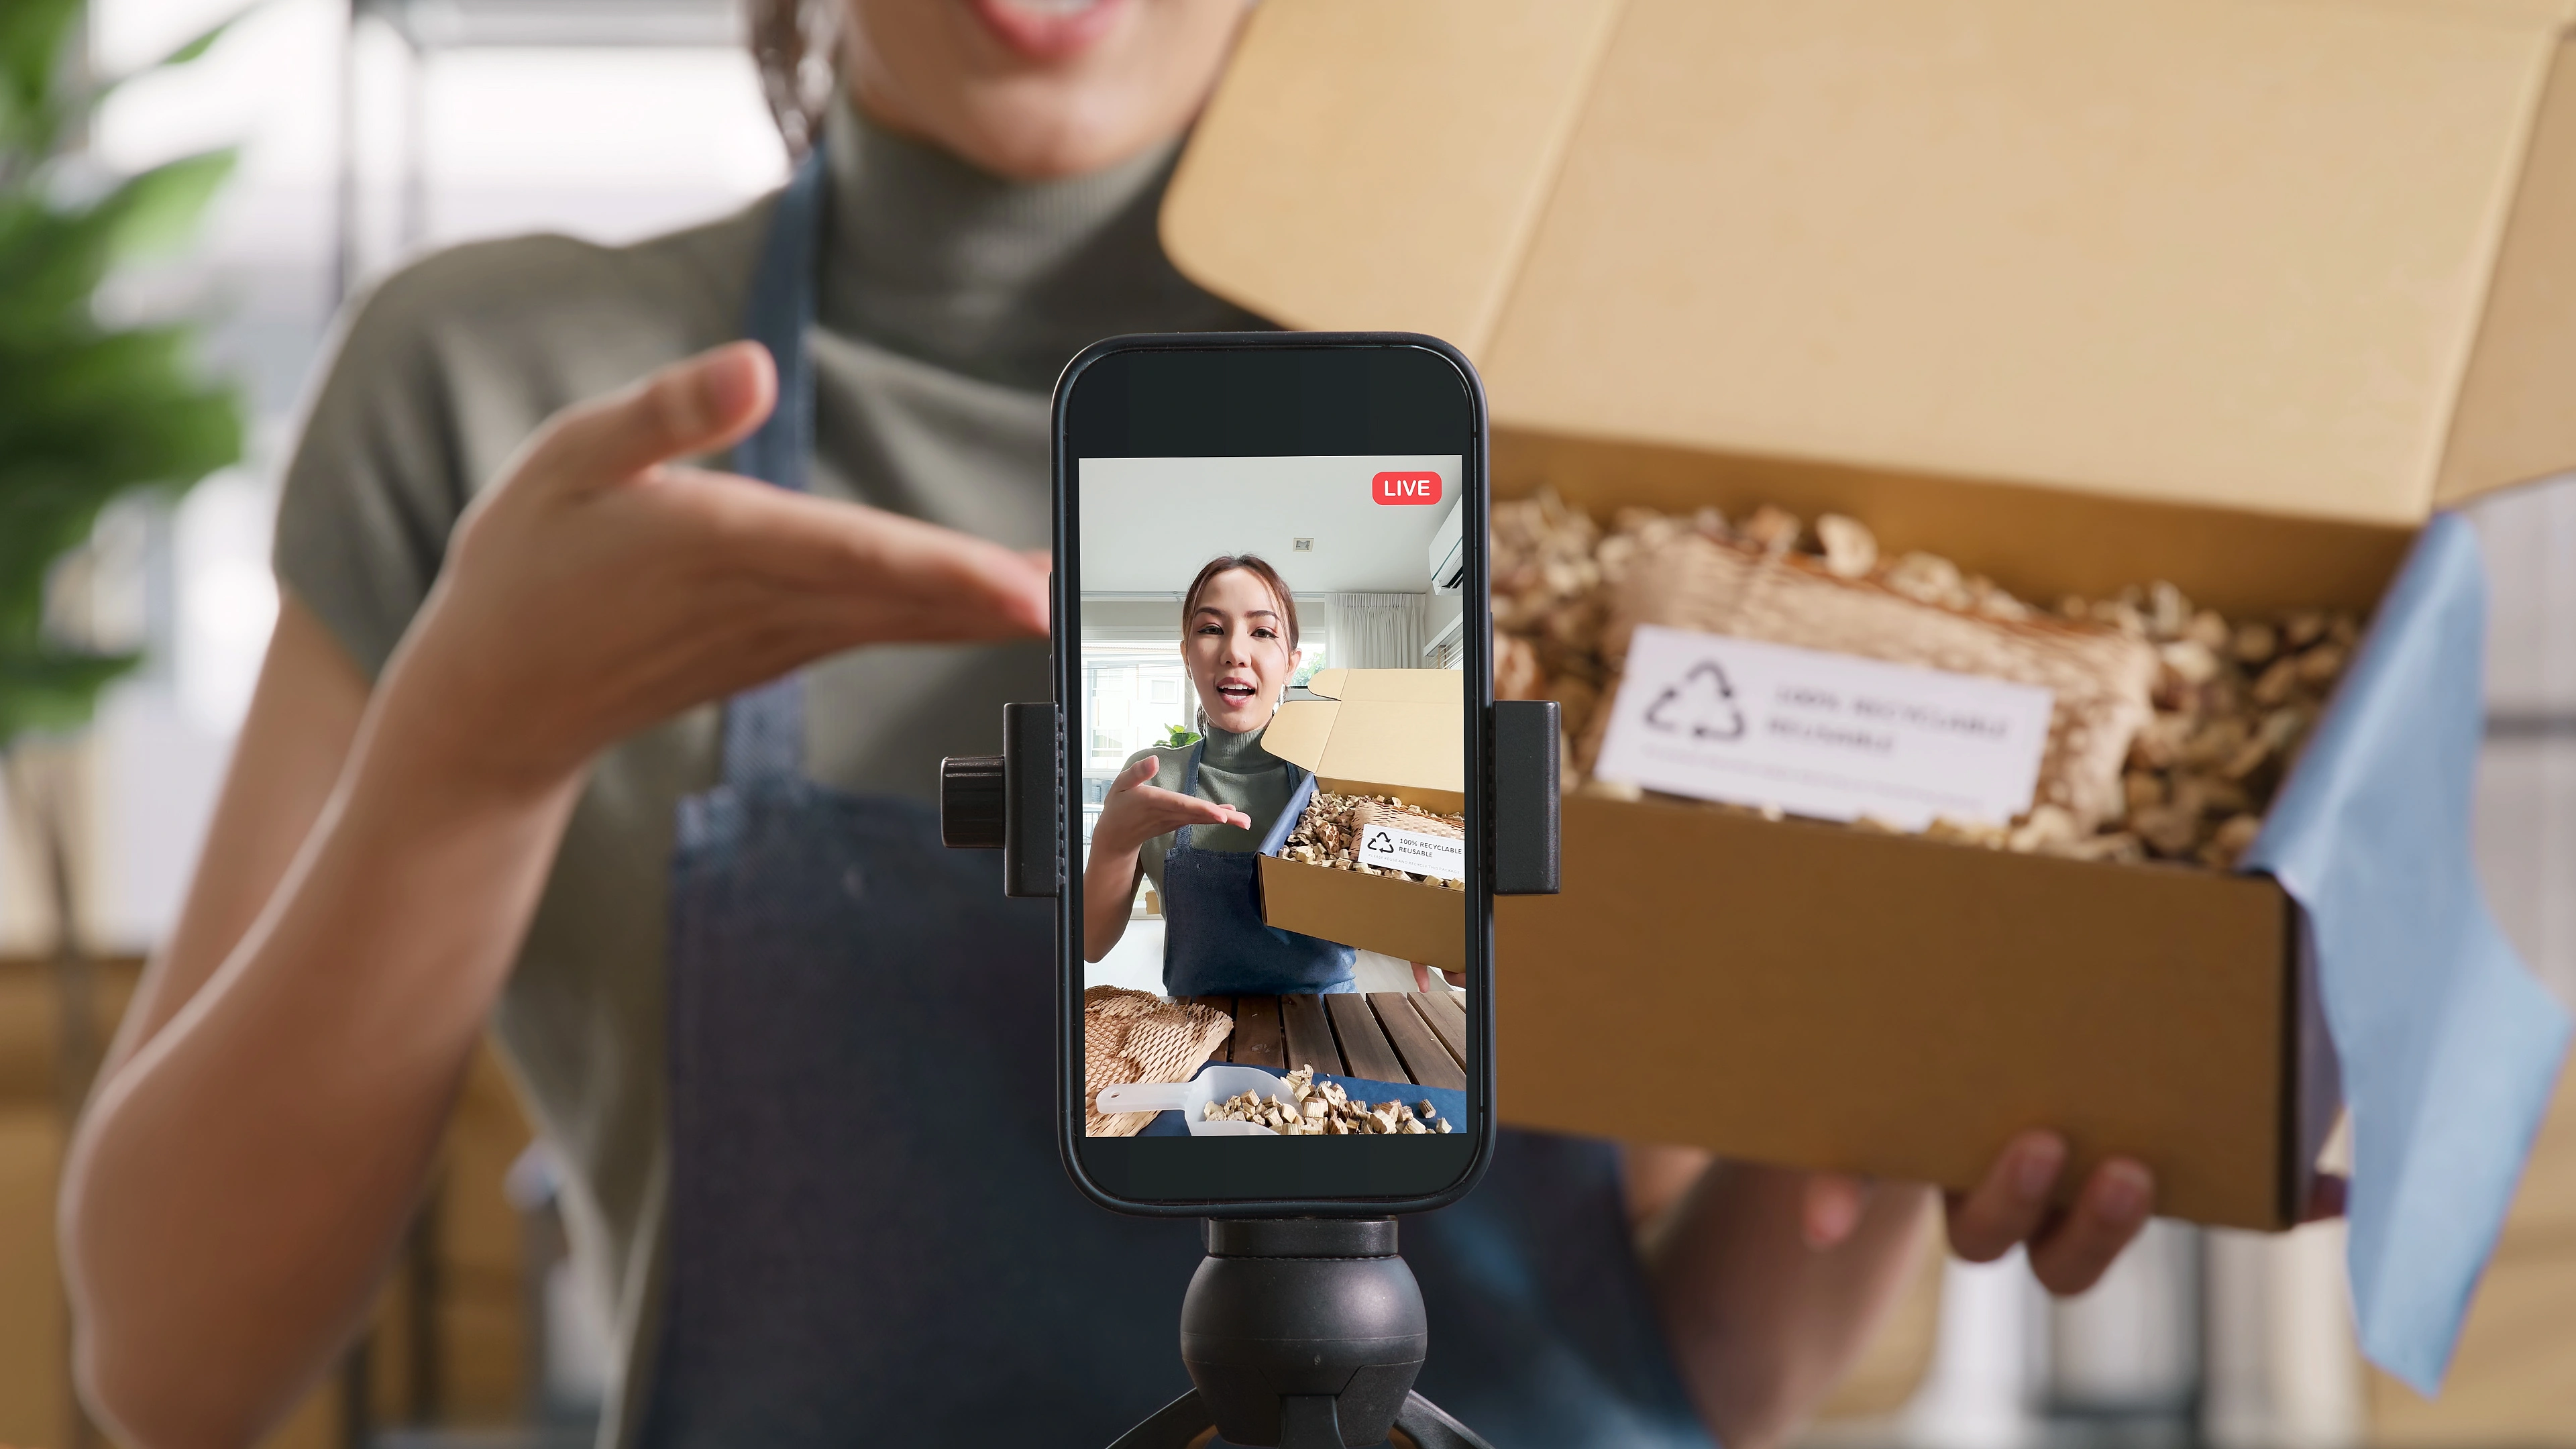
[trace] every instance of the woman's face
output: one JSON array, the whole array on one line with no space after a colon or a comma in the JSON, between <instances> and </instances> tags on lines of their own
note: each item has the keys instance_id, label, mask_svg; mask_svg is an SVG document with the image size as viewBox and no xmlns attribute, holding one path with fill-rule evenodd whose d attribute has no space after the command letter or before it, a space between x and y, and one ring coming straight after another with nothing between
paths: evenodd
<instances>
[{"instance_id":1,"label":"woman's face","mask_svg":"<svg viewBox=\"0 0 2576 1449\"><path fill-rule=\"evenodd\" d=\"M1231 569L1212 578L1201 594L1197 611L1185 624L1183 660L1209 724L1236 734L1264 727L1296 665L1279 604L1261 578L1247 570Z\"/></svg>"},{"instance_id":2,"label":"woman's face","mask_svg":"<svg viewBox=\"0 0 2576 1449\"><path fill-rule=\"evenodd\" d=\"M1194 118L1223 64L1247 0L849 0L850 22L843 71L856 104L875 121L946 149L990 173L1021 180L1044 180L1098 170L1175 135Z\"/></svg>"}]
</instances>

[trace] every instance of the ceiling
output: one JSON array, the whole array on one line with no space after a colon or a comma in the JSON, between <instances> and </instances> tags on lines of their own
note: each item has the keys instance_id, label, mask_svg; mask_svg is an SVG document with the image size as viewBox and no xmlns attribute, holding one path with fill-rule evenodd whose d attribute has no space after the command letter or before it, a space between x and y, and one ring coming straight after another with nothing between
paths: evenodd
<instances>
[{"instance_id":1,"label":"ceiling","mask_svg":"<svg viewBox=\"0 0 2576 1449\"><path fill-rule=\"evenodd\" d=\"M1430 539L1453 508L1460 464L1456 455L1348 457L1093 459L1081 463L1078 473L1082 590L1085 597L1121 594L1179 595L1209 558L1228 553L1254 552L1273 564L1298 595L1339 591L1425 592L1429 588L1427 551ZM1437 471L1442 479L1439 503L1427 506L1379 504L1372 496L1371 478L1379 471ZM1297 538L1312 539L1311 552L1295 551Z\"/></svg>"}]
</instances>

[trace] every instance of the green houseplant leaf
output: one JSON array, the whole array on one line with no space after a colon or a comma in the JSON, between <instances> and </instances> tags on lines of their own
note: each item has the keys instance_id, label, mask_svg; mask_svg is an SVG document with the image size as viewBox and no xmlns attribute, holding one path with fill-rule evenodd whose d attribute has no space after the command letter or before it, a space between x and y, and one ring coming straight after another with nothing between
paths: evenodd
<instances>
[{"instance_id":1,"label":"green houseplant leaf","mask_svg":"<svg viewBox=\"0 0 2576 1449\"><path fill-rule=\"evenodd\" d=\"M110 87L80 75L73 45L84 0L0 0L0 508L0 753L29 731L66 732L87 723L102 687L137 662L132 655L90 652L54 636L45 625L46 580L63 558L86 544L103 509L136 490L178 491L241 458L244 428L234 390L204 377L194 363L195 329L185 325L114 328L101 325L95 294L118 264L184 241L234 165L231 150L216 150L170 160L84 198L61 182L66 142ZM136 75L195 60L234 22L229 20L194 37Z\"/></svg>"}]
</instances>

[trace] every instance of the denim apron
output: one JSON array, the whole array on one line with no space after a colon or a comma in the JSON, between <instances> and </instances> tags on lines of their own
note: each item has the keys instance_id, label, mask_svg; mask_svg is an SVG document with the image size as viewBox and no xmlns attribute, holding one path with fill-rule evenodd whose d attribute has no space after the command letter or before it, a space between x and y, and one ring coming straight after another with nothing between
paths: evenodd
<instances>
[{"instance_id":1,"label":"denim apron","mask_svg":"<svg viewBox=\"0 0 2576 1449\"><path fill-rule=\"evenodd\" d=\"M998 853L942 849L934 809L906 798L838 792L802 774L803 691L793 675L727 703L720 784L679 806L669 949L670 1180L666 1275L634 1440L650 1449L840 1449L860 1445L1098 1449L1188 1387L1177 1352L1178 1305L1203 1251L1196 1222L1115 1215L1084 1200L1063 1174L1054 1137L1054 945L1049 902L1004 897ZM1423 1387L1504 1448L1706 1444L1665 1356L1626 1244L1612 1148L1597 1142L1507 1133L1488 1184L1457 1207L1405 1223L1404 1247L1426 1292L1435 1340ZM780 410L736 455L738 469L781 486L802 487L812 436L812 382L804 343L823 208L824 170L809 156L780 200L752 291L749 330L780 362ZM959 720L968 743L995 722Z\"/></svg>"},{"instance_id":2,"label":"denim apron","mask_svg":"<svg viewBox=\"0 0 2576 1449\"><path fill-rule=\"evenodd\" d=\"M1178 829L1163 861L1164 985L1169 996L1346 992L1352 990L1355 948L1268 926L1262 918L1257 870L1259 856L1275 852L1303 813L1316 785L1311 773L1289 766L1298 785L1255 851L1209 851L1188 844L1194 825ZM1178 793L1195 796L1204 742L1191 749Z\"/></svg>"}]
</instances>

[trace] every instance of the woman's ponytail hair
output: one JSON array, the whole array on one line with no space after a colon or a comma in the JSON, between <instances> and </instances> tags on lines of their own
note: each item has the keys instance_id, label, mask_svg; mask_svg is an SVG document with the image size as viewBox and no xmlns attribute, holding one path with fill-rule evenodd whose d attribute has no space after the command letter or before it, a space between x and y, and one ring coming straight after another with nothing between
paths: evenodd
<instances>
[{"instance_id":1,"label":"woman's ponytail hair","mask_svg":"<svg viewBox=\"0 0 2576 1449\"><path fill-rule=\"evenodd\" d=\"M1299 626L1293 593L1273 567L1256 554L1220 555L1202 567L1185 593L1181 608L1183 633L1186 638L1205 591L1216 577L1238 569L1253 573L1272 593L1285 624L1290 652L1294 653L1298 646Z\"/></svg>"},{"instance_id":2,"label":"woman's ponytail hair","mask_svg":"<svg viewBox=\"0 0 2576 1449\"><path fill-rule=\"evenodd\" d=\"M746 0L748 43L758 70L764 98L782 135L792 163L802 160L817 142L837 83L840 32L847 0Z\"/></svg>"}]
</instances>

